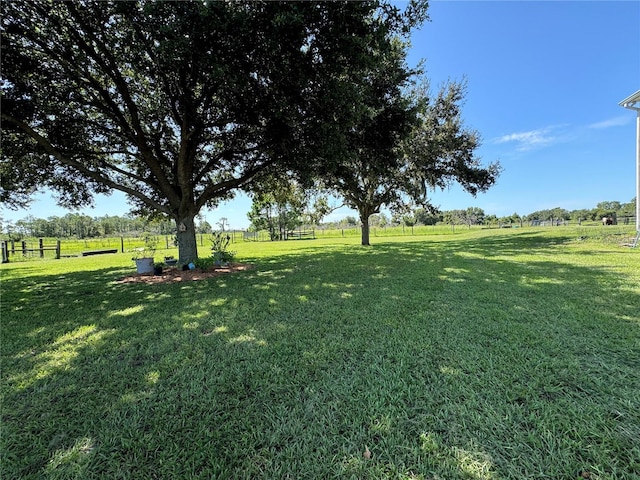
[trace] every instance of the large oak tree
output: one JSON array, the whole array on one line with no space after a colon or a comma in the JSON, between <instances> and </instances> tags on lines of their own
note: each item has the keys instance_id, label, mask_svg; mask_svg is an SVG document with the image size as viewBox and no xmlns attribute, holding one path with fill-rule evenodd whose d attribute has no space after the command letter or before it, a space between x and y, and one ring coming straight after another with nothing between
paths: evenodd
<instances>
[{"instance_id":1,"label":"large oak tree","mask_svg":"<svg viewBox=\"0 0 640 480\"><path fill-rule=\"evenodd\" d=\"M358 116L358 83L393 37L423 19L427 2L410 4L406 14L400 14L395 7L377 2L141 1L116 2L98 1L54 2L39 0L31 2L2 2L2 114L3 134L0 199L7 207L23 207L36 189L47 188L55 192L61 205L72 207L89 205L95 192L125 191L137 213L166 215L176 222L181 263L197 258L194 218L200 210L231 197L237 189L247 188L258 174L274 173L300 176L324 170L326 164L336 165L348 149L347 136Z\"/></svg>"}]
</instances>

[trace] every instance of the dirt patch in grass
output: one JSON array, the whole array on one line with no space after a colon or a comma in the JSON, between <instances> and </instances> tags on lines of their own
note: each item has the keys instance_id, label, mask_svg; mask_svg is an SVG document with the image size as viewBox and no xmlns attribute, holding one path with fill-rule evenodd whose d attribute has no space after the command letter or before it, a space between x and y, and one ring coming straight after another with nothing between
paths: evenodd
<instances>
[{"instance_id":1,"label":"dirt patch in grass","mask_svg":"<svg viewBox=\"0 0 640 480\"><path fill-rule=\"evenodd\" d=\"M250 264L235 263L224 267L212 267L206 270L198 269L182 271L182 269L174 267L164 268L163 273L159 275L145 274L147 275L134 274L124 277L115 283L128 283L162 284L179 282L203 280L224 275L248 270L254 267Z\"/></svg>"}]
</instances>

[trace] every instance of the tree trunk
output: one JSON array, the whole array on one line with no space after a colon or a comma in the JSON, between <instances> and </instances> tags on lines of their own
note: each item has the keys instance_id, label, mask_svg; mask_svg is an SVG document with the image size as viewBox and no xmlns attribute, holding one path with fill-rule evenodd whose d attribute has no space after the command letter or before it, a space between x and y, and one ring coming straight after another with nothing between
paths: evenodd
<instances>
[{"instance_id":1,"label":"tree trunk","mask_svg":"<svg viewBox=\"0 0 640 480\"><path fill-rule=\"evenodd\" d=\"M178 264L184 265L194 261L198 258L195 225L195 215L187 215L182 218L176 220L179 257Z\"/></svg>"},{"instance_id":2,"label":"tree trunk","mask_svg":"<svg viewBox=\"0 0 640 480\"><path fill-rule=\"evenodd\" d=\"M369 246L370 244L369 237L370 239L370 229L368 219L369 219L369 215L363 214L361 212L360 216L362 231L362 237L361 244L364 246Z\"/></svg>"}]
</instances>

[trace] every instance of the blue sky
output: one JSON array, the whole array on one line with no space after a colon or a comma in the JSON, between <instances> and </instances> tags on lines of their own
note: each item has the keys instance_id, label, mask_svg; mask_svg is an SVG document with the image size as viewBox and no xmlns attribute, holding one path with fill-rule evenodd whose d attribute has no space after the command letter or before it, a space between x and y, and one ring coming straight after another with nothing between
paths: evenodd
<instances>
[{"instance_id":1,"label":"blue sky","mask_svg":"<svg viewBox=\"0 0 640 480\"><path fill-rule=\"evenodd\" d=\"M412 46L408 60L412 66L424 58L426 71L434 90L448 79L459 80L466 77L468 86L466 102L463 111L466 124L479 132L484 141L477 154L486 162L500 160L504 170L496 186L475 198L456 187L432 194L432 202L443 210L480 207L488 214L504 216L517 212L522 215L538 210L559 207L568 209L593 208L600 200L630 201L635 195L635 113L617 105L620 101L640 89L640 1L586 1L435 1L430 6L430 21L412 35ZM233 228L246 228L250 201L244 196L210 211L203 211L203 216L212 224L226 216ZM49 195L39 195L30 209L15 212L3 210L4 220L17 220L30 214L42 218L69 212L55 206ZM81 211L92 216L123 215L129 211L123 196L115 192L111 197L97 197L95 208ZM331 219L338 219L354 213L344 208L334 212Z\"/></svg>"}]
</instances>

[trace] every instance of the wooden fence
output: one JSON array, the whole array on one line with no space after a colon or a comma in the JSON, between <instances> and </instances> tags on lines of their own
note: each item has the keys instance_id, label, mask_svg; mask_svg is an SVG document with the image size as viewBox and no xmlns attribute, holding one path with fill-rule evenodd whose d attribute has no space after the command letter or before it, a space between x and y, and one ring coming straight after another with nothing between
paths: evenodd
<instances>
[{"instance_id":1,"label":"wooden fence","mask_svg":"<svg viewBox=\"0 0 640 480\"><path fill-rule=\"evenodd\" d=\"M38 240L38 247L36 248L31 247L26 241L21 241L19 244L19 248L16 248L16 242L12 240L8 241L1 241L0 246L2 259L2 263L8 263L10 255L20 254L24 257L35 256L33 255L37 252L40 258L44 258L45 254L45 251L55 251L55 259L59 259L61 255L61 244L60 240L57 240L55 245L45 245L42 238Z\"/></svg>"},{"instance_id":2,"label":"wooden fence","mask_svg":"<svg viewBox=\"0 0 640 480\"><path fill-rule=\"evenodd\" d=\"M121 236L78 240L67 239L61 241L55 238L23 240L1 240L2 263L7 263L12 256L17 259L44 258L46 252L53 251L56 259L63 257L94 255L104 253L129 252L144 246L142 238ZM439 235L455 233L471 229L502 228L534 228L547 227L560 228L568 226L593 228L598 227L604 233L613 233L613 226L603 226L600 221L578 222L572 221L561 224L540 222L527 222L505 225L479 225L475 226L439 224L435 225L398 226L380 227L371 226L370 237ZM286 239L304 239L345 237L353 237L361 235L361 229L358 225L347 228L319 228L306 230L301 228L287 233ZM268 231L253 231L234 230L225 232L231 237L231 243L258 241L270 241L271 237ZM158 250L171 250L176 248L174 235L159 235ZM635 217L618 217L617 227L631 231L635 222ZM210 247L211 234L199 234L195 236L199 247L204 247L203 253ZM51 258L50 254L46 257Z\"/></svg>"}]
</instances>

